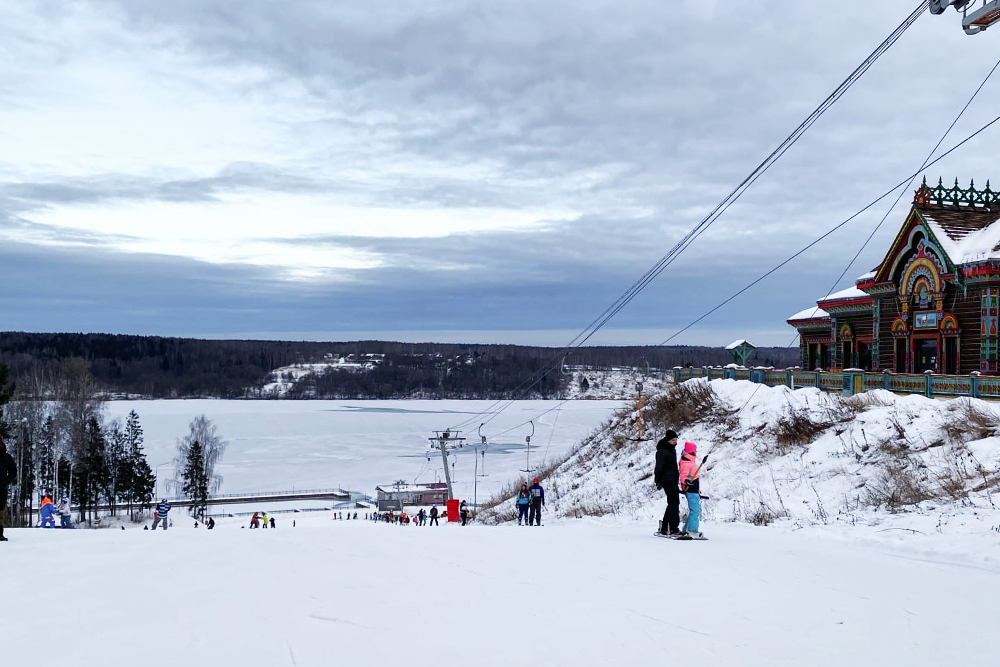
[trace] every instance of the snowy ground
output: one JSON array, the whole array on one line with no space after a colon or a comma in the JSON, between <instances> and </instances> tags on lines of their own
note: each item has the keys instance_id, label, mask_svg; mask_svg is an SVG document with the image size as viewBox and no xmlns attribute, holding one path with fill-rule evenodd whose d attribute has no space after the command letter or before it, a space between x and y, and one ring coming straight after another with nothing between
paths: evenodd
<instances>
[{"instance_id":1,"label":"snowy ground","mask_svg":"<svg viewBox=\"0 0 1000 667\"><path fill-rule=\"evenodd\" d=\"M636 429L628 414L612 429L591 439L547 480L546 526L489 525L418 527L331 520L329 513L281 514L277 530L245 530L246 519L223 519L211 533L177 512L171 531L12 529L0 552L4 573L0 625L3 665L38 661L77 666L189 665L299 666L347 663L426 665L620 665L673 663L758 667L996 665L993 630L1000 610L1000 499L975 488L981 467L992 480L1000 463L1000 441L989 423L968 434L955 426L969 415L969 401L939 401L879 394L847 414L834 396L720 380L711 384L721 404L744 408L720 422L717 415L681 431L715 457L704 473L707 542L673 542L650 534L663 508L662 494L651 487L652 442L627 440ZM166 454L193 414L205 411L233 441L229 474L241 485L287 488L325 465L327 474L351 460L360 479L380 479L413 464L406 456L430 430L474 410L468 402L407 402L400 404L173 401L111 406L123 414L134 406L142 416L151 451ZM885 474L895 460L907 461L901 478L917 480L936 496L900 512L869 505L869 490L885 490ZM566 405L597 412L561 414L551 439L564 449L607 417L614 406L579 400ZM831 423L805 443L774 450L780 419L803 414ZM786 515L763 527L736 521L763 504ZM494 487L517 473L523 450L491 468ZM553 404L540 401L509 417L508 429ZM960 501L942 497L942 483L969 485ZM979 414L1000 412L1000 405L976 403Z\"/></svg>"},{"instance_id":2,"label":"snowy ground","mask_svg":"<svg viewBox=\"0 0 1000 667\"><path fill-rule=\"evenodd\" d=\"M147 459L163 480L172 477L176 440L186 434L191 418L205 413L230 445L217 471L225 478L220 493L346 488L374 495L376 485L390 484L399 479L422 482L443 481L440 453L428 463L426 456L432 431L443 430L471 418L474 422L462 431L471 444L478 444L477 427L490 416L477 417L477 413L498 405L488 401L262 401L174 400L166 401L117 401L108 403L109 417L125 420L130 410L138 412L144 430ZM532 468L546 459L556 459L607 419L621 403L612 401L517 401L482 429L490 447L477 466L475 452L466 446L455 455L455 492L462 498L483 500L509 482L526 464L526 437L532 432L528 421L534 419L535 429L531 451ZM477 468L481 476L484 462L487 476L474 477ZM159 495L164 495L164 481L160 481Z\"/></svg>"},{"instance_id":3,"label":"snowy ground","mask_svg":"<svg viewBox=\"0 0 1000 667\"><path fill-rule=\"evenodd\" d=\"M961 554L940 553L941 536L879 533L870 530L761 528L738 524L713 525L709 542L674 542L650 536L648 527L576 520L534 528L473 526L409 527L339 521L316 515L297 519L298 527L251 531L222 521L215 531L176 526L167 532L14 529L0 552L5 573L0 617L4 665L44 663L80 667L204 665L260 666L353 664L458 665L633 665L673 663L765 667L996 665L992 636L1000 609L995 541L965 539Z\"/></svg>"}]
</instances>

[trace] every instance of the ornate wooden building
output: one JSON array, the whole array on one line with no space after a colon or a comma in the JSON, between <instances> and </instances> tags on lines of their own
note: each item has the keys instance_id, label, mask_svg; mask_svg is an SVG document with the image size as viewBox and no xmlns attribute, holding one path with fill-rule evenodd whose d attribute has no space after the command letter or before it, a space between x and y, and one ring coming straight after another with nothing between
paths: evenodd
<instances>
[{"instance_id":1,"label":"ornate wooden building","mask_svg":"<svg viewBox=\"0 0 1000 667\"><path fill-rule=\"evenodd\" d=\"M816 307L797 313L787 321L800 332L800 360L803 368L824 370L850 368L907 373L967 374L974 371L998 375L998 315L1000 292L1000 193L985 189L951 187L927 187L926 179L916 192L910 212L879 267L857 279L856 286L819 300Z\"/></svg>"}]
</instances>

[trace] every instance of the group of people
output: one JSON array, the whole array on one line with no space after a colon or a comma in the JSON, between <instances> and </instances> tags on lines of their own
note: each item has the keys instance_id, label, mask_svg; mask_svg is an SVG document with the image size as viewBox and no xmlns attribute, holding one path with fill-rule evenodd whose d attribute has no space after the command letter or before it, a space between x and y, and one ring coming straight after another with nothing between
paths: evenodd
<instances>
[{"instance_id":1,"label":"group of people","mask_svg":"<svg viewBox=\"0 0 1000 667\"><path fill-rule=\"evenodd\" d=\"M251 519L250 524L250 529L261 528L276 528L276 523L273 516L269 518L267 517L266 512L254 512Z\"/></svg>"},{"instance_id":2,"label":"group of people","mask_svg":"<svg viewBox=\"0 0 1000 667\"><path fill-rule=\"evenodd\" d=\"M433 525L439 525L439 518L447 518L447 511L440 512L434 504L429 511L422 507L414 515L409 515L403 510L397 514L392 511L371 514L371 520L382 521L394 524L423 526L428 524ZM472 517L466 500L462 500L459 506L459 515L462 526L466 526Z\"/></svg>"},{"instance_id":3,"label":"group of people","mask_svg":"<svg viewBox=\"0 0 1000 667\"><path fill-rule=\"evenodd\" d=\"M691 442L685 442L679 463L677 457L676 447L678 442L678 434L672 430L668 430L663 438L657 443L654 482L657 488L665 491L667 502L667 506L659 527L660 534L672 537L682 537L701 538L700 525L701 502L699 473L701 468L696 463L697 446ZM682 531L680 525L680 493L685 495L689 511Z\"/></svg>"},{"instance_id":4,"label":"group of people","mask_svg":"<svg viewBox=\"0 0 1000 667\"><path fill-rule=\"evenodd\" d=\"M60 528L66 529L70 529L74 528L72 521L69 498L65 496L62 497L58 506L54 506L51 496L45 493L39 507L39 511L42 528L56 528L55 517L58 516L60 520Z\"/></svg>"},{"instance_id":5,"label":"group of people","mask_svg":"<svg viewBox=\"0 0 1000 667\"><path fill-rule=\"evenodd\" d=\"M532 485L530 487L524 482L518 492L516 502L518 513L518 525L534 526L541 526L541 514L544 503L544 490L540 483L539 478L534 478Z\"/></svg>"}]
</instances>

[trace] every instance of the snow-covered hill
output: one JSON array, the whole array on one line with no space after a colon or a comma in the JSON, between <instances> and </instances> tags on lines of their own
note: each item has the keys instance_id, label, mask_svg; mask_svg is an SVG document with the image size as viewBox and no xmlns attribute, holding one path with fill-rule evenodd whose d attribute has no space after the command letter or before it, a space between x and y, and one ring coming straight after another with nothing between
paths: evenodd
<instances>
[{"instance_id":1,"label":"snow-covered hill","mask_svg":"<svg viewBox=\"0 0 1000 667\"><path fill-rule=\"evenodd\" d=\"M704 505L705 530L710 532L712 523L736 521L758 524L785 521L798 525L848 523L907 527L912 530L936 531L950 524L968 524L970 530L985 530L1000 523L1000 473L1000 406L968 398L945 401L878 391L848 398L807 388L795 391L731 380L698 380L683 383L658 396L643 412L646 424L656 424L657 439L669 425L680 433L680 440L698 443L700 456L710 455L702 473L702 493L711 497ZM549 472L547 482L547 510L563 517L596 516L656 526L664 508L664 494L654 488L652 477L656 439L637 440L637 410L627 408L581 443L566 461ZM504 501L483 518L503 522L515 515L511 501Z\"/></svg>"}]
</instances>

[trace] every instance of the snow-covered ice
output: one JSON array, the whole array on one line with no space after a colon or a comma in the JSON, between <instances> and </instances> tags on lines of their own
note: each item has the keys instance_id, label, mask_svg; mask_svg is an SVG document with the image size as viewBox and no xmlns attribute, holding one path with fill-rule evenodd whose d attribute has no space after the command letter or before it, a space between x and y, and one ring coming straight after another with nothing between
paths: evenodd
<instances>
[{"instance_id":1,"label":"snow-covered ice","mask_svg":"<svg viewBox=\"0 0 1000 667\"><path fill-rule=\"evenodd\" d=\"M148 461L164 481L174 475L172 461L176 453L176 440L188 433L188 423L198 414L206 414L230 444L217 470L224 478L220 493L342 488L374 494L375 486L401 480L424 482L442 481L440 453L426 461L432 434L470 419L471 423L461 429L469 444L455 455L455 494L472 501L474 493L480 501L503 487L526 466L526 437L532 432L528 421L534 419L536 433L531 442L530 462L533 468L546 459L555 460L607 419L622 403L615 401L516 401L492 420L481 431L488 437L489 450L477 465L472 445L479 444L477 429L491 414L476 416L479 412L504 406L490 401L424 400L372 401L295 401L153 400L109 402L107 417L124 420L132 409L138 413L143 428ZM482 474L484 463L487 475L474 483L474 473ZM160 482L159 493L164 494L164 482Z\"/></svg>"}]
</instances>

